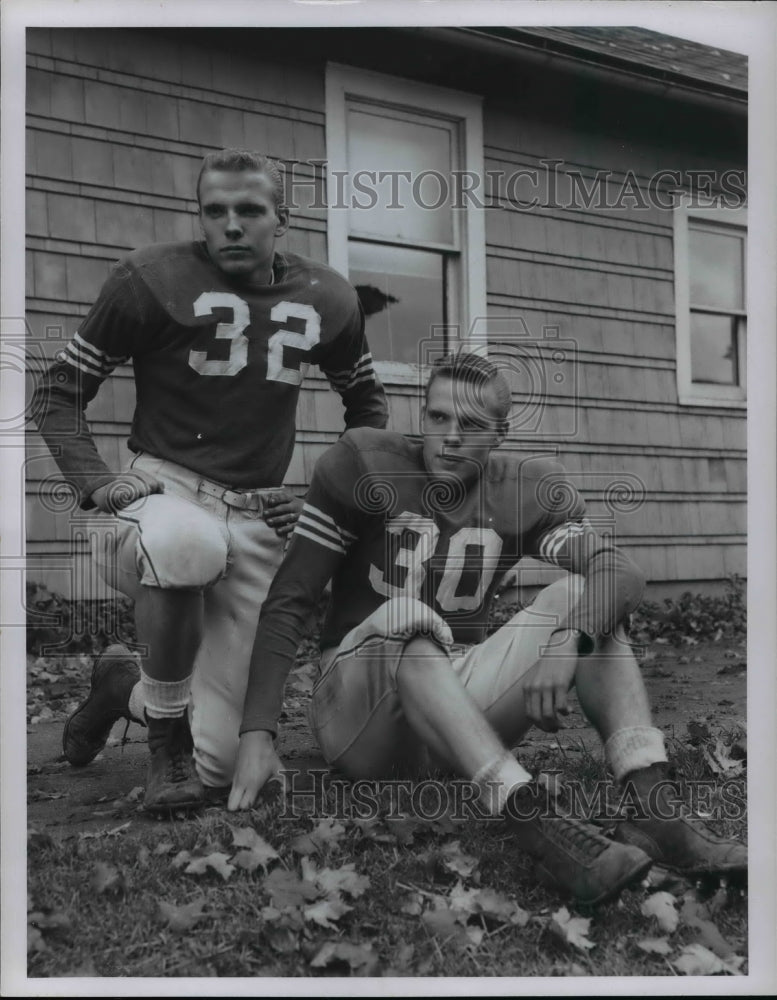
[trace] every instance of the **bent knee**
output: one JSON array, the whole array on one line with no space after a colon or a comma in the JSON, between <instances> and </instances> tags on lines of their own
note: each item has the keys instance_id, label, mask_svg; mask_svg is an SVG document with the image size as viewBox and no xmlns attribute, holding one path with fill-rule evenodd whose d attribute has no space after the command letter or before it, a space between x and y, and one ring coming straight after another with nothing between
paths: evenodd
<instances>
[{"instance_id":1,"label":"bent knee","mask_svg":"<svg viewBox=\"0 0 777 1000\"><path fill-rule=\"evenodd\" d=\"M406 642L402 655L397 661L396 676L412 673L425 672L438 667L442 661L447 667L450 663L450 658L444 647L434 639L424 636L415 636Z\"/></svg>"},{"instance_id":2,"label":"bent knee","mask_svg":"<svg viewBox=\"0 0 777 1000\"><path fill-rule=\"evenodd\" d=\"M141 581L146 584L166 588L201 588L215 583L227 570L228 546L215 518L192 504L179 501L175 498L159 496L160 503L144 517L139 527L136 554ZM174 503L164 503L172 499Z\"/></svg>"}]
</instances>

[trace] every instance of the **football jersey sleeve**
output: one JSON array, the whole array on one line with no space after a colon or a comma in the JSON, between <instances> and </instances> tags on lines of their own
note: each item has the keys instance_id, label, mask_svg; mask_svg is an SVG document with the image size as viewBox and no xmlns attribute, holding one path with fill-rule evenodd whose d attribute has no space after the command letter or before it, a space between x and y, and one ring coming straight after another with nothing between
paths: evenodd
<instances>
[{"instance_id":1,"label":"football jersey sleeve","mask_svg":"<svg viewBox=\"0 0 777 1000\"><path fill-rule=\"evenodd\" d=\"M86 406L95 396L101 384L117 366L127 361L137 350L136 341L145 319L141 303L133 286L133 275L124 265L116 265L76 335L57 356L35 388L35 410L39 429L66 480L74 487L84 508L94 507L89 497L100 486L112 480L114 475L99 455L85 417Z\"/></svg>"},{"instance_id":2,"label":"football jersey sleeve","mask_svg":"<svg viewBox=\"0 0 777 1000\"><path fill-rule=\"evenodd\" d=\"M630 558L597 530L586 515L584 501L558 465L555 472L542 478L537 485L539 505L543 512L525 553L585 578L585 589L582 599L570 612L564 626L582 631L589 640L580 648L585 653L592 651L594 637L608 634L638 606L644 587L644 576Z\"/></svg>"},{"instance_id":3,"label":"football jersey sleeve","mask_svg":"<svg viewBox=\"0 0 777 1000\"><path fill-rule=\"evenodd\" d=\"M347 322L331 344L320 366L332 386L341 396L345 409L345 424L347 429L364 426L383 428L387 425L388 411L385 393L374 369L373 362L364 331L364 312L354 292L354 305Z\"/></svg>"},{"instance_id":4,"label":"football jersey sleeve","mask_svg":"<svg viewBox=\"0 0 777 1000\"><path fill-rule=\"evenodd\" d=\"M326 585L358 537L359 517L353 498L358 473L355 452L342 438L320 458L316 465L308 495L281 565L276 574L262 608L252 654L240 733L258 730L276 731L282 703L285 680Z\"/></svg>"}]
</instances>

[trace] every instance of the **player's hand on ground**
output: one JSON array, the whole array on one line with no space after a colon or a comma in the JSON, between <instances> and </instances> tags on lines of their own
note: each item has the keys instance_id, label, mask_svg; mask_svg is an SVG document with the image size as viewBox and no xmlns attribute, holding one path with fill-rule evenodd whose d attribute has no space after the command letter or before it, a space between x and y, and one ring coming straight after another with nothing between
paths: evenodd
<instances>
[{"instance_id":1,"label":"player's hand on ground","mask_svg":"<svg viewBox=\"0 0 777 1000\"><path fill-rule=\"evenodd\" d=\"M563 727L563 718L569 713L568 700L568 692L573 682L577 666L578 656L577 635L573 633L560 633L555 636L552 651L548 651L531 669L525 676L523 687L525 712L529 720L545 732L554 732ZM557 643L560 636L564 636L561 642Z\"/></svg>"},{"instance_id":2,"label":"player's hand on ground","mask_svg":"<svg viewBox=\"0 0 777 1000\"><path fill-rule=\"evenodd\" d=\"M96 489L91 495L91 499L97 508L106 513L116 513L137 500L150 495L164 492L164 484L152 474L147 472L138 470L125 472L118 475L110 482Z\"/></svg>"},{"instance_id":3,"label":"player's hand on ground","mask_svg":"<svg viewBox=\"0 0 777 1000\"><path fill-rule=\"evenodd\" d=\"M285 536L293 531L304 504L303 500L288 493L278 493L270 496L267 500L267 508L264 516L265 520L276 532L280 536Z\"/></svg>"},{"instance_id":4,"label":"player's hand on ground","mask_svg":"<svg viewBox=\"0 0 777 1000\"><path fill-rule=\"evenodd\" d=\"M282 780L281 770L283 765L275 750L271 733L262 730L245 732L240 736L235 772L227 805L228 811L237 811L251 808L265 784L272 779Z\"/></svg>"},{"instance_id":5,"label":"player's hand on ground","mask_svg":"<svg viewBox=\"0 0 777 1000\"><path fill-rule=\"evenodd\" d=\"M372 635L379 635L389 638L410 638L417 635L432 636L444 646L450 646L453 641L451 630L445 621L428 605L414 598L398 597L387 601L361 625L365 630L365 639Z\"/></svg>"}]
</instances>

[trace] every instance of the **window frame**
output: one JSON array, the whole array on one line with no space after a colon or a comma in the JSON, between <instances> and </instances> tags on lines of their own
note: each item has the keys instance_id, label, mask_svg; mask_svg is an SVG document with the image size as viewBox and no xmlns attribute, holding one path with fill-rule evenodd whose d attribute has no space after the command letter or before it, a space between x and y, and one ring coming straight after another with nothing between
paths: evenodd
<instances>
[{"instance_id":1,"label":"window frame","mask_svg":"<svg viewBox=\"0 0 777 1000\"><path fill-rule=\"evenodd\" d=\"M409 79L329 62L326 68L326 109L327 189L330 193L339 190L337 176L348 170L346 124L348 100L407 111L411 116L439 118L454 123L458 136L458 169L484 179L484 167L482 97L473 94L418 82ZM459 244L457 261L446 266L446 272L455 267L453 279L445 282L448 325L458 344L466 344L477 319L486 317L486 260L484 190L476 188L473 193L481 204L473 204L473 198L464 196L465 208L453 210L454 238ZM363 240L365 236L349 232L349 212L347 208L334 208L329 196L327 215L328 264L348 278L348 237ZM384 382L417 383L419 366L413 363L374 359L376 371ZM438 248L450 252L449 246Z\"/></svg>"},{"instance_id":2,"label":"window frame","mask_svg":"<svg viewBox=\"0 0 777 1000\"><path fill-rule=\"evenodd\" d=\"M684 195L674 210L674 261L676 332L676 363L678 398L680 405L710 406L743 409L747 406L747 256L748 251L747 232L747 211L745 207L722 207L716 202L700 204L698 198L691 202L690 196ZM690 230L695 219L705 222L720 230L726 229L744 238L743 276L744 290L744 309L745 329L737 334L738 367L740 382L736 385L693 382L691 356L691 317L693 311L734 316L740 315L740 311L693 306L690 300Z\"/></svg>"}]
</instances>

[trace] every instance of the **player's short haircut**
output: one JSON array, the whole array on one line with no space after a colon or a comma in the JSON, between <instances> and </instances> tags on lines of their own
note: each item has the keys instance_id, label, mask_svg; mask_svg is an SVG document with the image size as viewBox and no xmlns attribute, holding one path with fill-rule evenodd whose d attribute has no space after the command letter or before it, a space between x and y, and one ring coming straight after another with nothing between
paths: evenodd
<instances>
[{"instance_id":1,"label":"player's short haircut","mask_svg":"<svg viewBox=\"0 0 777 1000\"><path fill-rule=\"evenodd\" d=\"M208 154L204 157L198 177L196 188L198 204L200 204L200 190L201 180L204 173L212 170L237 172L246 171L254 171L263 173L271 180L273 197L276 208L285 204L285 194L283 177L278 163L265 155L253 151L234 148L227 148L222 150Z\"/></svg>"},{"instance_id":2,"label":"player's short haircut","mask_svg":"<svg viewBox=\"0 0 777 1000\"><path fill-rule=\"evenodd\" d=\"M436 379L445 377L464 384L472 390L472 397L485 408L486 404L483 392L487 387L493 391L489 406L495 401L497 410L495 416L501 421L506 421L512 405L511 391L505 376L494 362L478 354L462 352L445 355L434 362L425 390L425 399L428 400L429 390Z\"/></svg>"}]
</instances>

